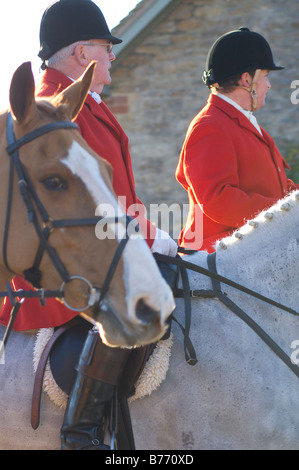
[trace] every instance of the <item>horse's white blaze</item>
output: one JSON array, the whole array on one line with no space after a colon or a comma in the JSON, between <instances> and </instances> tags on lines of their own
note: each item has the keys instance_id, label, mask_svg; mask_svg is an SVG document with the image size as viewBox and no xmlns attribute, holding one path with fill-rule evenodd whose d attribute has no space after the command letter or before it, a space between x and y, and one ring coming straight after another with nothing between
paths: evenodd
<instances>
[{"instance_id":1,"label":"horse's white blaze","mask_svg":"<svg viewBox=\"0 0 299 470\"><path fill-rule=\"evenodd\" d=\"M132 321L136 321L135 308L138 301L142 299L154 310L160 311L161 315L161 322L162 324L175 307L171 291L166 283L161 277L159 271L148 247L144 239L140 236L128 241L123 254L124 266L124 282L126 289L128 317ZM95 202L97 208L96 215L109 216L106 211L107 207L111 209L111 214L117 216L125 215L121 207L117 204L117 200L107 186L101 174L99 165L95 158L76 142L73 142L67 157L61 160L68 168L82 180ZM114 223L108 223L109 237L113 229L113 236L117 235L119 241L126 235L126 227L122 224L117 224L117 231Z\"/></svg>"}]
</instances>

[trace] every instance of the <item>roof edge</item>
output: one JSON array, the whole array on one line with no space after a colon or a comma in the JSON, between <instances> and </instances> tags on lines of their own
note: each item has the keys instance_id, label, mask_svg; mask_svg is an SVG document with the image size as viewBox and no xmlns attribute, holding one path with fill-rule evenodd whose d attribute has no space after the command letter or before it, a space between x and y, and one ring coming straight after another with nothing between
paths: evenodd
<instances>
[{"instance_id":1,"label":"roof edge","mask_svg":"<svg viewBox=\"0 0 299 470\"><path fill-rule=\"evenodd\" d=\"M112 70L116 68L123 61L125 57L131 53L134 49L151 31L155 27L175 9L183 0L155 0L148 7L140 8L140 4L138 4L135 9L137 11L135 16L133 11L126 17L130 19L126 23L126 18L117 26L112 30L114 34L119 34L123 41L120 45L115 45L113 49L117 58L112 64ZM132 21L129 17L132 16Z\"/></svg>"}]
</instances>

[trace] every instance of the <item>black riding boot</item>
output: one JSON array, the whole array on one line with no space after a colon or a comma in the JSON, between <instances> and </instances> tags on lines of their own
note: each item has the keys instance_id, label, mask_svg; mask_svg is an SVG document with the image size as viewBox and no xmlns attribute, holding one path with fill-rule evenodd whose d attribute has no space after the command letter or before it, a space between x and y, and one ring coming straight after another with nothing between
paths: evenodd
<instances>
[{"instance_id":1,"label":"black riding boot","mask_svg":"<svg viewBox=\"0 0 299 470\"><path fill-rule=\"evenodd\" d=\"M69 400L61 430L61 440L62 450L104 450L109 448L104 442L104 438L107 419L109 415L111 402L115 391L115 387L119 386L121 377L125 364L130 353L130 349L110 348L104 345L100 339L98 331L94 330L90 330L81 354L78 366L76 379Z\"/></svg>"}]
</instances>

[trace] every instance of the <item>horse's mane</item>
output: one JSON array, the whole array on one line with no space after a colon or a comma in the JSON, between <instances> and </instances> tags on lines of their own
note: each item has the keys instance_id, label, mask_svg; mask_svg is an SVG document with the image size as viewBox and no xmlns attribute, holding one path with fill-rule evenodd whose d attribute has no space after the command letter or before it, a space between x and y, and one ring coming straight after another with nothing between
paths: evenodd
<instances>
[{"instance_id":1,"label":"horse's mane","mask_svg":"<svg viewBox=\"0 0 299 470\"><path fill-rule=\"evenodd\" d=\"M271 241L274 234L277 230L277 225L283 229L282 223L285 226L287 220L294 219L294 209L299 207L299 191L297 190L279 201L268 209L263 211L253 219L249 221L242 227L234 231L232 235L221 240L216 243L216 250L223 250L240 247L242 249L244 249L247 243L256 242L257 239L263 237L262 232L264 233L264 237L267 237L267 241Z\"/></svg>"}]
</instances>

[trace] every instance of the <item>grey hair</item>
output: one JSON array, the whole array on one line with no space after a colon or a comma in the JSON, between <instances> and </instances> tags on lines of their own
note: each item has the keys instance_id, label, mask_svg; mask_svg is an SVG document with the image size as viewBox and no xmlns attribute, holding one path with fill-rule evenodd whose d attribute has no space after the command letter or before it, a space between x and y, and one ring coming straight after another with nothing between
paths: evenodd
<instances>
[{"instance_id":1,"label":"grey hair","mask_svg":"<svg viewBox=\"0 0 299 470\"><path fill-rule=\"evenodd\" d=\"M72 55L77 45L84 44L91 42L91 43L94 41L90 40L86 40L84 41L78 41L67 46L61 49L55 53L46 61L46 65L51 68L57 69L58 68L64 63L64 61Z\"/></svg>"}]
</instances>

